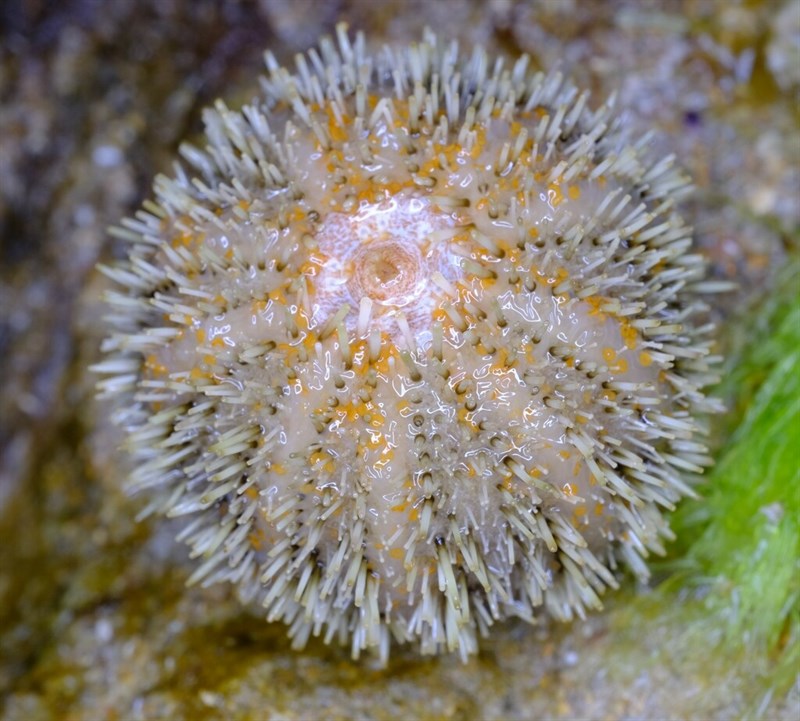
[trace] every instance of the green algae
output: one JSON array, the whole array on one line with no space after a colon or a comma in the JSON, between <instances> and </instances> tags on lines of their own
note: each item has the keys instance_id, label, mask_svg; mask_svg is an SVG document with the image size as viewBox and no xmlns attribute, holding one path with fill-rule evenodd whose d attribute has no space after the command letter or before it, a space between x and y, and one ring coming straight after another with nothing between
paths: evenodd
<instances>
[{"instance_id":1,"label":"green algae","mask_svg":"<svg viewBox=\"0 0 800 721\"><path fill-rule=\"evenodd\" d=\"M768 692L784 692L793 681L800 661L800 260L795 258L779 275L770 294L744 315L741 324L735 320L727 327L733 335L724 377L718 392L730 408L722 434L726 439L719 452L717 464L702 487L703 499L686 504L677 515L674 525L685 542L677 558L668 565L677 572L662 588L665 600L690 588L697 592L697 603L706 611L699 623L707 625L704 633L698 635L698 645L708 641L709 634L719 634L719 648L732 657L746 656L748 666L768 679Z\"/></svg>"}]
</instances>

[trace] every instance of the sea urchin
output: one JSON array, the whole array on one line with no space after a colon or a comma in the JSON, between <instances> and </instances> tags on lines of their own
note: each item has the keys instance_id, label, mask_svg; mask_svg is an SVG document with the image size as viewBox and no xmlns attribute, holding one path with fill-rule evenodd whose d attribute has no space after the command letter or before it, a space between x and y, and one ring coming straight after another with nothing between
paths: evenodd
<instances>
[{"instance_id":1,"label":"sea urchin","mask_svg":"<svg viewBox=\"0 0 800 721\"><path fill-rule=\"evenodd\" d=\"M151 493L148 510L187 518L181 537L201 561L190 582L234 582L242 599L262 603L269 619L285 620L298 647L314 633L387 656L391 639L416 642L423 653L476 651L476 634L509 615L532 621L542 609L561 620L583 615L615 581L618 560L644 578L644 558L671 534L661 512L692 491L682 476L709 464L696 416L715 408L701 391L713 378L702 294L712 289L675 205L689 185L668 159L648 160L645 140L629 144L607 105L591 111L586 97L557 74L532 73L524 56L509 69L479 49L466 57L428 33L421 44L371 55L340 26L336 43L325 39L289 72L268 55L262 98L236 112L219 102L205 113L207 148L182 147L187 166L155 181L155 200L116 231L128 244L128 258L103 269L121 288L109 293L112 330L105 344L101 388L113 397L135 466L129 487Z\"/></svg>"}]
</instances>

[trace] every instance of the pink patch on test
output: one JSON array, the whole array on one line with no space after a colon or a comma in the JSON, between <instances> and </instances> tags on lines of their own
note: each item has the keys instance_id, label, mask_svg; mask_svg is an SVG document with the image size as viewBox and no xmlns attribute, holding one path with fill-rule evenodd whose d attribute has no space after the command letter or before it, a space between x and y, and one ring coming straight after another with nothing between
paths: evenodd
<instances>
[{"instance_id":1,"label":"pink patch on test","mask_svg":"<svg viewBox=\"0 0 800 721\"><path fill-rule=\"evenodd\" d=\"M356 214L331 213L325 217L316 235L318 246L326 260L314 282L314 294L312 323L321 327L346 303L351 308L344 320L347 331L354 332L362 298L372 301L371 327L393 335L400 332L396 318L399 313L403 314L413 335L417 338L430 327L432 311L441 303L441 294L431 277L438 272L451 283L457 282L464 274L457 255L452 251L452 237L457 231L457 221L451 216L433 209L428 201L422 198L398 196L376 204L364 205Z\"/></svg>"}]
</instances>

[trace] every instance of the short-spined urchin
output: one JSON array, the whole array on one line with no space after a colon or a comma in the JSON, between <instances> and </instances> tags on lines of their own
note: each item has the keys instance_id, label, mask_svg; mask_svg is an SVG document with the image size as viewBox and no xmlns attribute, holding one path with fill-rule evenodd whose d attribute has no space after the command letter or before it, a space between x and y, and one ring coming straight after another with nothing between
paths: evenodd
<instances>
[{"instance_id":1,"label":"short-spined urchin","mask_svg":"<svg viewBox=\"0 0 800 721\"><path fill-rule=\"evenodd\" d=\"M701 392L710 381L709 327L701 322L704 265L674 204L689 186L668 159L648 160L642 142L628 144L606 105L591 112L586 97L556 74L532 73L524 57L508 69L479 50L466 57L428 33L421 44L371 55L340 26L337 38L298 58L294 74L266 56L269 73L260 100L235 112L220 102L205 114L208 147L181 149L191 170L155 179L155 199L116 233L129 243L128 259L103 270L122 287L108 296L113 312L101 387L115 397L135 465L130 487L151 491L149 510L188 518L180 537L202 561L190 582L233 581L244 600L262 602L269 618L286 621L298 647L312 634L351 642L353 654L375 646L385 659L391 639L417 642L422 652L475 652L477 633L509 615L533 620L541 608L560 620L582 615L614 581L619 559L641 577L648 573L643 560L670 532L661 512L692 491L681 477L709 463L695 416L715 408Z\"/></svg>"}]
</instances>

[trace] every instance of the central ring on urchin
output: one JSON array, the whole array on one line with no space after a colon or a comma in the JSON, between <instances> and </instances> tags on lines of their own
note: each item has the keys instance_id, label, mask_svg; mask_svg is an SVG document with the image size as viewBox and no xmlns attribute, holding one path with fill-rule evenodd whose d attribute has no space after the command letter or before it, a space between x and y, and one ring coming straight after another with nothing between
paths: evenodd
<instances>
[{"instance_id":1,"label":"central ring on urchin","mask_svg":"<svg viewBox=\"0 0 800 721\"><path fill-rule=\"evenodd\" d=\"M366 296L382 305L398 307L404 307L416 300L421 294L425 285L427 266L417 246L404 243L400 240L391 239L380 241L374 241L360 248L354 257L352 274L348 285L352 295L357 298Z\"/></svg>"},{"instance_id":2,"label":"central ring on urchin","mask_svg":"<svg viewBox=\"0 0 800 721\"><path fill-rule=\"evenodd\" d=\"M399 332L395 315L402 313L410 331L419 340L430 327L432 315L443 300L434 279L440 277L453 286L465 275L455 246L464 240L457 217L441 210L425 198L401 194L373 203L362 203L355 213L330 212L322 220L315 235L318 251L313 275L308 278L314 297L313 322L322 328L346 304L351 311L342 319L348 332L356 330L365 300L370 301L369 326L393 336Z\"/></svg>"}]
</instances>

